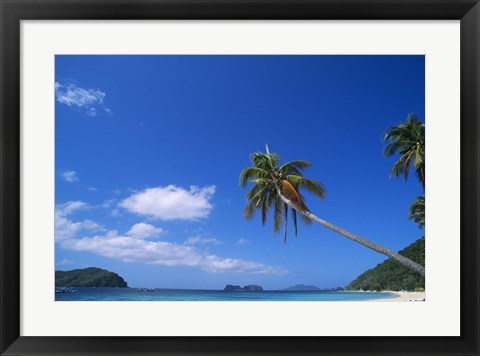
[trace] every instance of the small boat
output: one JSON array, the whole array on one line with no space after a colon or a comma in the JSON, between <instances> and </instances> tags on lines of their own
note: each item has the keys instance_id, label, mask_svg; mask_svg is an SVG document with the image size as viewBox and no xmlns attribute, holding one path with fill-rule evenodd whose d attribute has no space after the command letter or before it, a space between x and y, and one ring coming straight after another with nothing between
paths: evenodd
<instances>
[{"instance_id":1,"label":"small boat","mask_svg":"<svg viewBox=\"0 0 480 356\"><path fill-rule=\"evenodd\" d=\"M136 291L141 292L154 292L158 289L154 288L137 288Z\"/></svg>"},{"instance_id":2,"label":"small boat","mask_svg":"<svg viewBox=\"0 0 480 356\"><path fill-rule=\"evenodd\" d=\"M73 293L78 292L78 290L74 288L68 287L58 287L60 288L55 288L55 293Z\"/></svg>"}]
</instances>

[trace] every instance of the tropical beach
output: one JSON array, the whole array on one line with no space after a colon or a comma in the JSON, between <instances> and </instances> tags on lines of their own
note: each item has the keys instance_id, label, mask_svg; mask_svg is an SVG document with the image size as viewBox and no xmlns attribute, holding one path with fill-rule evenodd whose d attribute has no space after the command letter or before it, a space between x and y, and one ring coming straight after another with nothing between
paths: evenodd
<instances>
[{"instance_id":1,"label":"tropical beach","mask_svg":"<svg viewBox=\"0 0 480 356\"><path fill-rule=\"evenodd\" d=\"M55 271L55 301L339 301L409 302L425 300L425 223L425 56L325 56L321 55L269 56L180 55L166 56L61 56L55 56Z\"/></svg>"},{"instance_id":2,"label":"tropical beach","mask_svg":"<svg viewBox=\"0 0 480 356\"><path fill-rule=\"evenodd\" d=\"M426 296L425 292L418 292L398 291L384 291L381 293L390 293L394 295L395 296L391 298L379 299L366 300L364 301L386 302L419 302L424 301L426 300Z\"/></svg>"},{"instance_id":3,"label":"tropical beach","mask_svg":"<svg viewBox=\"0 0 480 356\"><path fill-rule=\"evenodd\" d=\"M324 301L335 302L382 301L397 301L396 294L389 292L352 292L325 290L315 291L297 291L275 290L251 291L199 290L170 289L152 288L109 288L97 287L93 288L81 287L76 288L57 288L55 296L55 300L64 302L73 301L93 301L116 302L136 301L147 302L159 301L166 302L195 302L199 301L206 302L283 302L287 301L292 302L326 302Z\"/></svg>"}]
</instances>

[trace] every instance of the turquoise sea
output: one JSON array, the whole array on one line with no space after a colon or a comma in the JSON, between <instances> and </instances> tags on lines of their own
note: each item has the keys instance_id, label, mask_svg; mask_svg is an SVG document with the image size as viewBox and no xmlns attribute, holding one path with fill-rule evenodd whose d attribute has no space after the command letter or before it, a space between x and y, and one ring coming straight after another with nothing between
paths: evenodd
<instances>
[{"instance_id":1,"label":"turquoise sea","mask_svg":"<svg viewBox=\"0 0 480 356\"><path fill-rule=\"evenodd\" d=\"M55 293L55 300L58 301L264 301L268 302L277 301L357 301L375 299L393 298L395 295L390 293L368 292L319 291L256 291L252 292L244 291L202 290L166 289L158 289L150 290L131 288L74 288L75 292L65 293Z\"/></svg>"}]
</instances>

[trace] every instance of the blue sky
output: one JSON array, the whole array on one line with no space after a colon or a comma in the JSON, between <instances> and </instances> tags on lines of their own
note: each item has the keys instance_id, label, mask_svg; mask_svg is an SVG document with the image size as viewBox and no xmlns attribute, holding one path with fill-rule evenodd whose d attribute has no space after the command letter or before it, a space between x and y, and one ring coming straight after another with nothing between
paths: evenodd
<instances>
[{"instance_id":1,"label":"blue sky","mask_svg":"<svg viewBox=\"0 0 480 356\"><path fill-rule=\"evenodd\" d=\"M319 217L370 240L395 250L401 249L422 236L424 231L407 218L409 205L423 190L413 174L407 182L388 177L396 158L384 159L382 152L382 135L387 128L405 121L408 113L416 113L423 122L425 109L424 56L56 56L55 81L56 103L56 186L55 257L56 269L65 270L94 266L118 272L132 287L190 288L221 289L227 284L259 284L268 289L284 288L297 283L312 284L322 288L344 286L364 271L383 261L385 257L315 224L309 227L299 224L298 239L290 230L284 246L281 233L274 236L270 218L263 227L259 216L248 222L243 217L246 190L239 187L239 173L250 164L249 154L265 150L265 143L285 161L304 159L313 163L304 175L324 183L327 195L324 201L307 195L307 206Z\"/></svg>"}]
</instances>

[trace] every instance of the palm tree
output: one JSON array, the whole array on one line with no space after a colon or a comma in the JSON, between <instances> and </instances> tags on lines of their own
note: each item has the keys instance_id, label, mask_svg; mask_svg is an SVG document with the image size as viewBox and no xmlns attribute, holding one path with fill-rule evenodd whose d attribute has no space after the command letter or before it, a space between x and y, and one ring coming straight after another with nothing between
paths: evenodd
<instances>
[{"instance_id":1,"label":"palm tree","mask_svg":"<svg viewBox=\"0 0 480 356\"><path fill-rule=\"evenodd\" d=\"M413 219L415 223L419 224L419 228L425 226L425 198L424 196L420 196L416 198L416 199L410 206L410 212L409 219Z\"/></svg>"},{"instance_id":2,"label":"palm tree","mask_svg":"<svg viewBox=\"0 0 480 356\"><path fill-rule=\"evenodd\" d=\"M407 180L412 162L418 179L422 184L424 190L425 188L425 127L423 123L418 120L418 116L414 114L409 114L406 122L394 127L389 128L386 132L383 139L387 145L384 149L384 153L385 157L389 157L398 152L401 156L394 165L389 177L403 175L405 180Z\"/></svg>"},{"instance_id":3,"label":"palm tree","mask_svg":"<svg viewBox=\"0 0 480 356\"><path fill-rule=\"evenodd\" d=\"M248 219L252 217L256 211L261 210L262 216L262 223L265 225L269 209L273 209L274 227L274 233L278 232L283 222L284 229L284 243L286 239L288 214L289 208L292 214L294 232L297 236L297 212L301 214L302 221L308 224L314 221L349 239L396 260L411 269L423 275L426 273L424 267L393 251L372 242L321 219L310 212L300 191L302 189L308 191L323 200L325 193L324 187L320 182L303 177L302 171L311 166L310 162L302 160L293 161L280 165L280 155L270 152L266 146L266 153L258 152L251 155L253 167L245 168L240 174L240 185L245 188L250 180L254 184L247 194L247 203L244 216Z\"/></svg>"}]
</instances>

